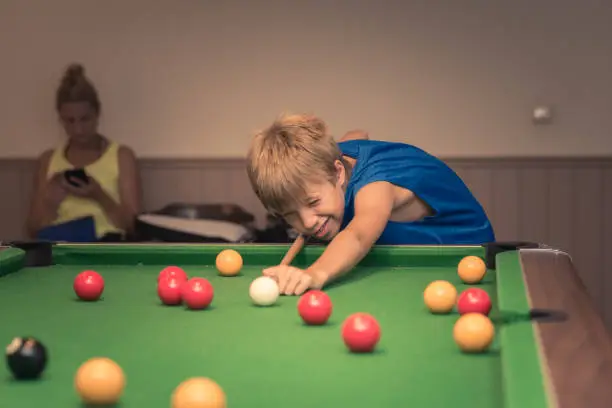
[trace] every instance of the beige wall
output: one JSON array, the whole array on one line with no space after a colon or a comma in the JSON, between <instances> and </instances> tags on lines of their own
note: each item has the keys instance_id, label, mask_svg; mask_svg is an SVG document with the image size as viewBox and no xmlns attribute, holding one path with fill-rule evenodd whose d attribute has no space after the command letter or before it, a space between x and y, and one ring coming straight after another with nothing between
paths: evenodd
<instances>
[{"instance_id":1,"label":"beige wall","mask_svg":"<svg viewBox=\"0 0 612 408\"><path fill-rule=\"evenodd\" d=\"M442 156L463 157L499 156L612 155L612 87L609 80L612 69L612 2L561 0L482 1L322 0L267 1L209 0L54 1L4 0L0 3L0 157L31 157L62 138L52 108L53 92L64 67L73 60L83 62L99 88L104 102L104 131L110 136L133 146L142 157L235 157L244 155L249 133L285 110L307 110L325 116L336 134L354 127L367 128L376 138L409 141ZM533 126L530 112L538 103L555 106L555 121L549 126Z\"/></svg>"}]
</instances>

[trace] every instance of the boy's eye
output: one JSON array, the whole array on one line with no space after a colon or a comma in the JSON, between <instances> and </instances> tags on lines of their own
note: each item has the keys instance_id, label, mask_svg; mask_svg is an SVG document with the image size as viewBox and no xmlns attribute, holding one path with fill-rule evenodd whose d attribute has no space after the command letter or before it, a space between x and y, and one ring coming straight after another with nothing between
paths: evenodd
<instances>
[{"instance_id":1,"label":"boy's eye","mask_svg":"<svg viewBox=\"0 0 612 408\"><path fill-rule=\"evenodd\" d=\"M320 201L319 199L313 199L315 200L310 200L308 203L309 206L312 207L318 205Z\"/></svg>"}]
</instances>

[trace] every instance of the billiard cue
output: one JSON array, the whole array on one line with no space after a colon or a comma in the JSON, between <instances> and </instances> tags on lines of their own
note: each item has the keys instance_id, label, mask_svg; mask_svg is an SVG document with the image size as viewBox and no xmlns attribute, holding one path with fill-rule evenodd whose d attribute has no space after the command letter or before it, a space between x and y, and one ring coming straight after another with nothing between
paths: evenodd
<instances>
[{"instance_id":1,"label":"billiard cue","mask_svg":"<svg viewBox=\"0 0 612 408\"><path fill-rule=\"evenodd\" d=\"M290 265L293 260L302 248L306 242L306 239L303 234L299 234L281 261L279 265Z\"/></svg>"}]
</instances>

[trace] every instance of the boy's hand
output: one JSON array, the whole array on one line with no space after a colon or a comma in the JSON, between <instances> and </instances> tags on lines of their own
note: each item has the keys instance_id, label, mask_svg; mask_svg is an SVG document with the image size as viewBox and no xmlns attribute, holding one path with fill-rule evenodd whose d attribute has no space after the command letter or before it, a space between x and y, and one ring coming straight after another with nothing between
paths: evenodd
<instances>
[{"instance_id":1,"label":"boy's hand","mask_svg":"<svg viewBox=\"0 0 612 408\"><path fill-rule=\"evenodd\" d=\"M313 275L301 269L291 266L283 265L271 267L263 270L263 275L270 277L276 280L279 286L280 294L287 295L300 295L309 289L320 289L323 284L323 280L319 277Z\"/></svg>"}]
</instances>

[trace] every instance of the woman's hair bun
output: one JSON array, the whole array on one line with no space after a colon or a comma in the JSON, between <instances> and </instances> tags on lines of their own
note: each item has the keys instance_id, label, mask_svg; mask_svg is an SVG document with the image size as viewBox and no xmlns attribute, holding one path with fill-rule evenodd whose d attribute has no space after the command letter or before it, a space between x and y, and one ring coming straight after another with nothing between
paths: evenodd
<instances>
[{"instance_id":1,"label":"woman's hair bun","mask_svg":"<svg viewBox=\"0 0 612 408\"><path fill-rule=\"evenodd\" d=\"M70 65L69 65L66 71L66 76L76 77L80 77L85 76L85 70L84 66L78 63L74 63Z\"/></svg>"},{"instance_id":2,"label":"woman's hair bun","mask_svg":"<svg viewBox=\"0 0 612 408\"><path fill-rule=\"evenodd\" d=\"M85 78L85 69L82 64L74 63L67 67L62 82L68 86L73 86L80 81Z\"/></svg>"},{"instance_id":3,"label":"woman's hair bun","mask_svg":"<svg viewBox=\"0 0 612 408\"><path fill-rule=\"evenodd\" d=\"M56 109L59 110L62 104L70 102L89 102L98 113L101 108L101 104L94 86L85 76L85 69L83 65L79 63L71 63L66 69L56 94Z\"/></svg>"}]
</instances>

